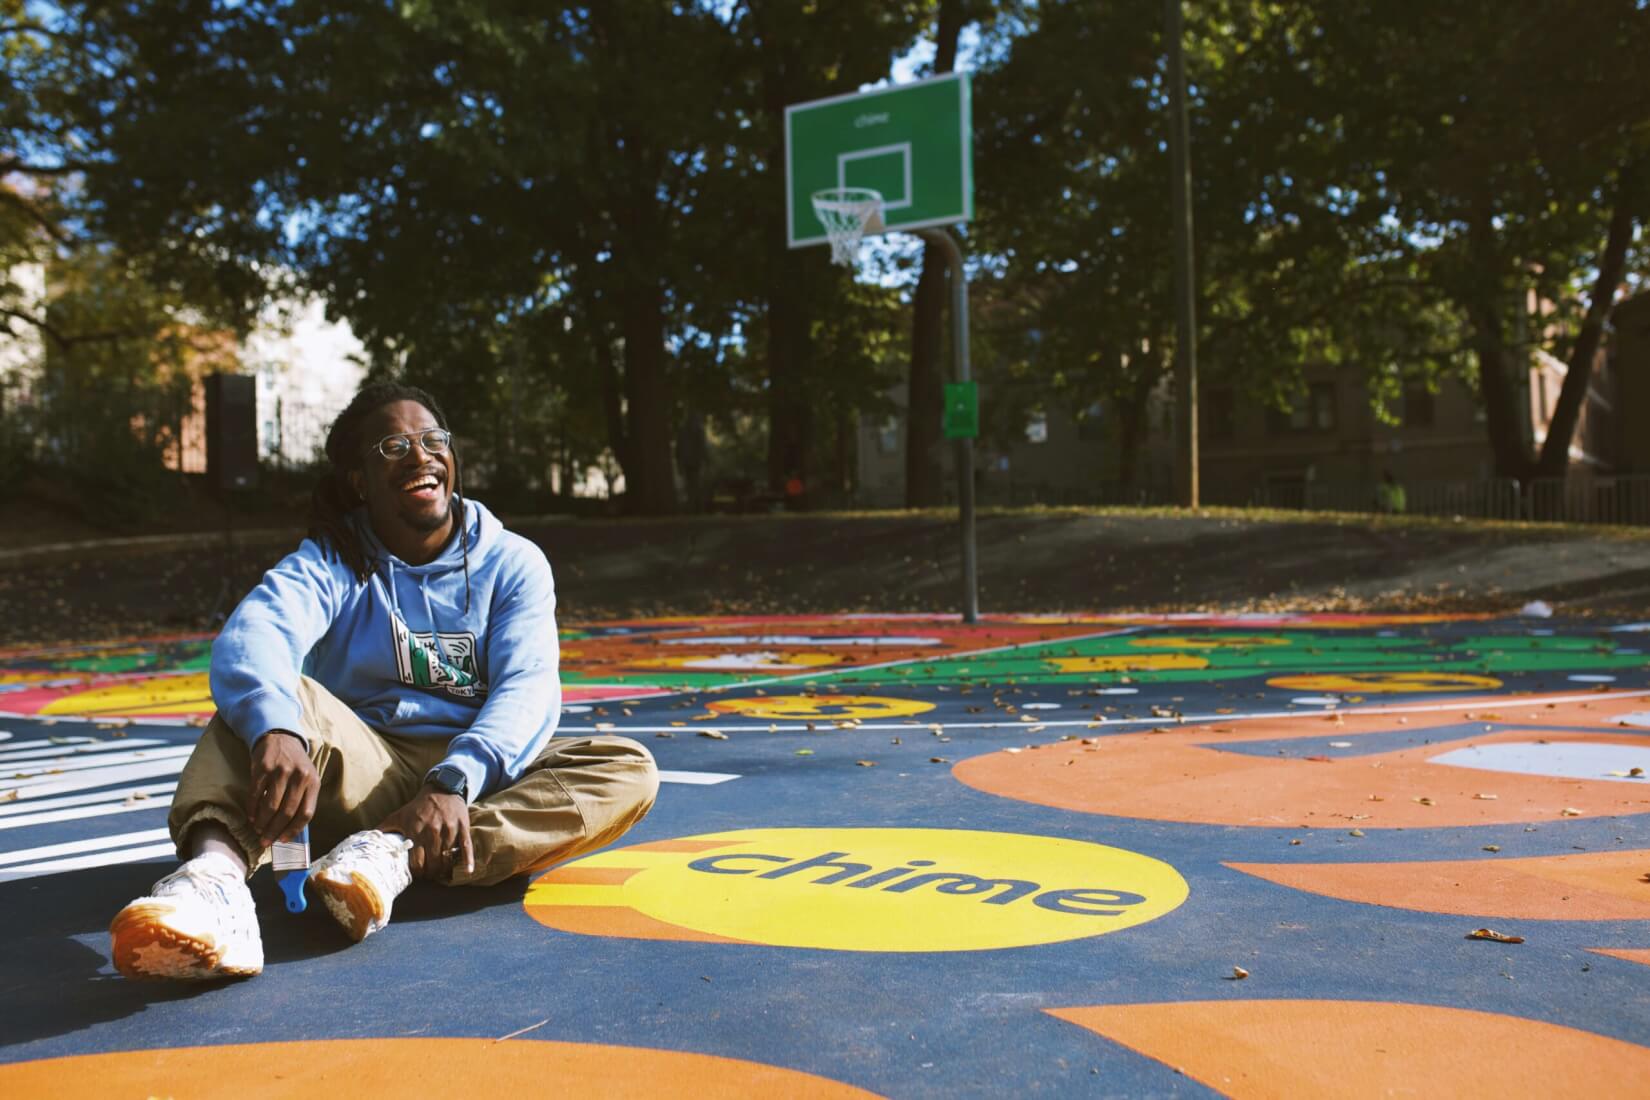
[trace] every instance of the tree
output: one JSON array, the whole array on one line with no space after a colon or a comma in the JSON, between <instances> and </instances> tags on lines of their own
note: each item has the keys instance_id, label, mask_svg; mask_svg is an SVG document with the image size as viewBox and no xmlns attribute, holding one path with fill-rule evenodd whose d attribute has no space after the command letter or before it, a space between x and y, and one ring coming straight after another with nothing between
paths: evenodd
<instances>
[{"instance_id":1,"label":"tree","mask_svg":"<svg viewBox=\"0 0 1650 1100\"><path fill-rule=\"evenodd\" d=\"M1635 0L1513 6L1480 1L1442 6L1403 1L1314 4L1316 29L1307 58L1319 93L1312 110L1299 115L1310 129L1334 135L1334 188L1320 178L1318 218L1359 225L1367 247L1354 280L1409 283L1420 301L1446 300L1465 320L1498 476L1562 476L1599 343L1619 288L1630 270L1645 270L1645 256L1634 253L1637 231L1650 207L1645 158L1650 152L1650 116L1642 107L1650 50L1650 11ZM1566 360L1569 369L1547 439L1534 455L1520 425L1525 419L1515 380L1535 346ZM1533 294L1556 311L1550 317L1532 317L1526 300Z\"/></svg>"}]
</instances>

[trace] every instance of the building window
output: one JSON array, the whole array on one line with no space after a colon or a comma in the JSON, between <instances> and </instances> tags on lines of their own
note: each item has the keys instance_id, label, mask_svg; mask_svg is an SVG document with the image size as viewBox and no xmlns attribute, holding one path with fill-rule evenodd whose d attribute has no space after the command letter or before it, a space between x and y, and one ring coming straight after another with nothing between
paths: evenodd
<instances>
[{"instance_id":1,"label":"building window","mask_svg":"<svg viewBox=\"0 0 1650 1100\"><path fill-rule=\"evenodd\" d=\"M1404 386L1402 398L1403 404L1402 422L1405 428L1431 428L1435 421L1434 395L1424 383L1412 382Z\"/></svg>"},{"instance_id":2,"label":"building window","mask_svg":"<svg viewBox=\"0 0 1650 1100\"><path fill-rule=\"evenodd\" d=\"M1283 410L1271 408L1267 409L1267 426L1269 434L1280 435L1334 431L1337 425L1335 384L1330 382L1312 384L1305 395L1291 409Z\"/></svg>"},{"instance_id":3,"label":"building window","mask_svg":"<svg viewBox=\"0 0 1650 1100\"><path fill-rule=\"evenodd\" d=\"M1208 390L1203 403L1204 425L1205 436L1213 440L1231 440L1235 435L1235 395L1230 387L1216 387Z\"/></svg>"},{"instance_id":4,"label":"building window","mask_svg":"<svg viewBox=\"0 0 1650 1100\"><path fill-rule=\"evenodd\" d=\"M1102 402L1096 401L1086 407L1080 415L1077 425L1079 440L1086 442L1097 442L1105 439Z\"/></svg>"},{"instance_id":5,"label":"building window","mask_svg":"<svg viewBox=\"0 0 1650 1100\"><path fill-rule=\"evenodd\" d=\"M1027 441L1034 444L1040 444L1048 442L1048 423L1046 413L1038 412L1030 415L1026 424L1025 433Z\"/></svg>"}]
</instances>

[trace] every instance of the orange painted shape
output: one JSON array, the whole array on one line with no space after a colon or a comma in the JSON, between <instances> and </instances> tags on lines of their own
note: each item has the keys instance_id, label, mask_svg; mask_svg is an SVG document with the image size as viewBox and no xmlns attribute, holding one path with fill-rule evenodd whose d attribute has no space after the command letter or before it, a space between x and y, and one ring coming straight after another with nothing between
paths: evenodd
<instances>
[{"instance_id":1,"label":"orange painted shape","mask_svg":"<svg viewBox=\"0 0 1650 1100\"><path fill-rule=\"evenodd\" d=\"M1623 949L1589 948L1590 953L1611 957L1643 965L1650 966L1650 949Z\"/></svg>"},{"instance_id":2,"label":"orange painted shape","mask_svg":"<svg viewBox=\"0 0 1650 1100\"><path fill-rule=\"evenodd\" d=\"M1331 719L1320 713L1220 724L1175 726L1102 738L1093 751L1077 742L1048 744L1033 752L983 754L958 763L952 772L962 783L1003 797L1075 811L1154 820L1221 825L1360 829L1470 826L1557 821L1565 808L1578 808L1586 818L1650 812L1650 789L1629 783L1498 772L1428 763L1454 748L1534 739L1642 746L1643 736L1622 731L1618 716L1646 706L1642 696L1587 703L1547 703L1545 696L1503 696L1462 700L1442 708L1394 708L1388 713L1346 712ZM1221 746L1279 740L1357 740L1361 735L1397 732L1413 734L1413 744L1399 750L1321 761L1224 751ZM1440 729L1465 723L1474 731L1442 734ZM1485 723L1524 723L1523 727L1487 729Z\"/></svg>"},{"instance_id":3,"label":"orange painted shape","mask_svg":"<svg viewBox=\"0 0 1650 1100\"><path fill-rule=\"evenodd\" d=\"M1174 1068L1224 1095L1242 1100L1288 1100L1308 1096L1347 1098L1410 1096L1549 1098L1557 1092L1590 1098L1641 1097L1650 1078L1650 1048L1550 1023L1466 1009L1397 1003L1305 1000L1233 1000L1050 1009L1049 1013Z\"/></svg>"},{"instance_id":4,"label":"orange painted shape","mask_svg":"<svg viewBox=\"0 0 1650 1100\"><path fill-rule=\"evenodd\" d=\"M586 935L678 942L704 942L750 944L754 942L689 928L657 919L628 906L574 905L528 905L523 908L536 921L554 930Z\"/></svg>"},{"instance_id":5,"label":"orange painted shape","mask_svg":"<svg viewBox=\"0 0 1650 1100\"><path fill-rule=\"evenodd\" d=\"M728 847L732 842L724 840L703 840L685 838L681 839L667 839L626 846L629 851L680 853L694 853Z\"/></svg>"},{"instance_id":6,"label":"orange painted shape","mask_svg":"<svg viewBox=\"0 0 1650 1100\"><path fill-rule=\"evenodd\" d=\"M572 864L553 870L536 881L570 885L621 885L643 869L638 867L598 867L579 864Z\"/></svg>"},{"instance_id":7,"label":"orange painted shape","mask_svg":"<svg viewBox=\"0 0 1650 1100\"><path fill-rule=\"evenodd\" d=\"M497 1042L490 1039L433 1038L429 1039L363 1039L193 1047L94 1054L0 1065L0 1096L50 1096L70 1100L122 1096L213 1096L231 1092L241 1100L284 1100L289 1097L348 1095L352 1100L420 1098L464 1100L477 1096L585 1095L607 1097L775 1096L821 1098L869 1097L875 1094L800 1071L719 1056L641 1048L525 1039Z\"/></svg>"},{"instance_id":8,"label":"orange painted shape","mask_svg":"<svg viewBox=\"0 0 1650 1100\"><path fill-rule=\"evenodd\" d=\"M1650 920L1650 889L1644 881L1650 850L1630 850L1531 858L1346 864L1307 863L1293 864L1226 863L1229 867L1286 887L1342 900L1430 913L1540 920Z\"/></svg>"}]
</instances>

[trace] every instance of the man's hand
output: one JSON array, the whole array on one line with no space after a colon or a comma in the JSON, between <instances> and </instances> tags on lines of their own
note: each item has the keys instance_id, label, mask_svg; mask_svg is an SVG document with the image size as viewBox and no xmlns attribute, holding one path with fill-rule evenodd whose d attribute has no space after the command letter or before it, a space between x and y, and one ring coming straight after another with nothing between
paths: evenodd
<instances>
[{"instance_id":1,"label":"man's hand","mask_svg":"<svg viewBox=\"0 0 1650 1100\"><path fill-rule=\"evenodd\" d=\"M409 865L414 877L446 881L458 867L473 872L474 863L468 808L463 797L425 786L404 806L387 817L378 827L382 831L399 833L412 841L413 847L409 854Z\"/></svg>"},{"instance_id":2,"label":"man's hand","mask_svg":"<svg viewBox=\"0 0 1650 1100\"><path fill-rule=\"evenodd\" d=\"M308 755L303 740L291 731L271 730L256 740L251 751L251 784L246 816L266 848L275 841L289 839L309 823L315 813L320 785L319 775Z\"/></svg>"}]
</instances>

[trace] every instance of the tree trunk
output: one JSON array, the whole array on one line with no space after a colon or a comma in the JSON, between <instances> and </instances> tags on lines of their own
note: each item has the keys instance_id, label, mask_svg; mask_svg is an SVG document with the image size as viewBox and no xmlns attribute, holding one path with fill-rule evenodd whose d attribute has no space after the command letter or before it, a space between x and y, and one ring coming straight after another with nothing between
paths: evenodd
<instances>
[{"instance_id":1,"label":"tree trunk","mask_svg":"<svg viewBox=\"0 0 1650 1100\"><path fill-rule=\"evenodd\" d=\"M1520 417L1528 418L1528 408L1520 408L1517 391L1513 383L1506 339L1501 282L1502 265L1488 202L1481 199L1473 207L1469 221L1469 255L1472 267L1468 275L1468 287L1461 300L1473 328L1472 342L1479 362L1479 381L1496 476L1528 481L1534 465L1521 433Z\"/></svg>"},{"instance_id":2,"label":"tree trunk","mask_svg":"<svg viewBox=\"0 0 1650 1100\"><path fill-rule=\"evenodd\" d=\"M914 299L911 359L907 390L906 475L906 507L932 507L944 502L942 421L944 375L941 357L945 344L943 340L948 262L943 249L928 243L923 248L922 267ZM935 73L954 71L959 36L964 21L963 0L941 0L937 19Z\"/></svg>"},{"instance_id":3,"label":"tree trunk","mask_svg":"<svg viewBox=\"0 0 1650 1100\"><path fill-rule=\"evenodd\" d=\"M622 306L622 325L625 347L624 393L627 406L627 436L631 461L624 469L626 510L635 515L665 515L677 510L672 454L671 399L668 387L662 293L657 285L637 283L625 288Z\"/></svg>"},{"instance_id":4,"label":"tree trunk","mask_svg":"<svg viewBox=\"0 0 1650 1100\"><path fill-rule=\"evenodd\" d=\"M805 383L811 363L812 345L809 335L810 315L805 279L806 257L785 247L785 232L779 223L769 233L769 261L771 273L768 308L769 329L767 354L768 374L767 406L769 425L767 461L768 488L775 493L780 491L793 473L807 484L812 415L806 396Z\"/></svg>"},{"instance_id":5,"label":"tree trunk","mask_svg":"<svg viewBox=\"0 0 1650 1100\"><path fill-rule=\"evenodd\" d=\"M1568 470L1570 446L1584 407L1596 355L1626 267L1626 255L1633 236L1635 203L1641 177L1641 164L1636 163L1623 167L1618 184L1618 195L1601 258L1591 300L1567 364L1568 368L1535 469L1536 476L1562 478Z\"/></svg>"}]
</instances>

